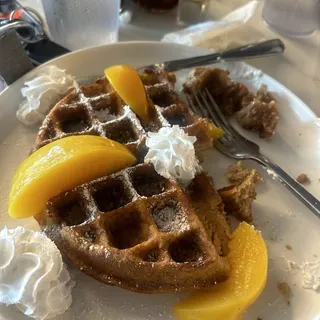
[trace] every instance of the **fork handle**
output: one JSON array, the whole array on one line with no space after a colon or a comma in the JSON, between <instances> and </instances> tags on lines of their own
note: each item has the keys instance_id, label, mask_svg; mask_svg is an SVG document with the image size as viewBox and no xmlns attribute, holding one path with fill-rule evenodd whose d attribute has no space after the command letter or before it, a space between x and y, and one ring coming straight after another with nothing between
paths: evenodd
<instances>
[{"instance_id":1,"label":"fork handle","mask_svg":"<svg viewBox=\"0 0 320 320\"><path fill-rule=\"evenodd\" d=\"M207 65L223 61L236 61L253 58L263 57L278 54L284 52L285 48L284 43L279 39L274 39L265 41L262 42L254 43L229 50L215 53L207 55L184 59L178 60L167 61L162 64L162 68L168 71L177 71L183 69L199 66Z\"/></svg>"},{"instance_id":2,"label":"fork handle","mask_svg":"<svg viewBox=\"0 0 320 320\"><path fill-rule=\"evenodd\" d=\"M316 198L295 180L282 169L271 161L266 157L262 155L252 157L252 159L260 163L268 172L273 178L277 180L283 185L299 200L305 205L320 219L320 201Z\"/></svg>"}]
</instances>

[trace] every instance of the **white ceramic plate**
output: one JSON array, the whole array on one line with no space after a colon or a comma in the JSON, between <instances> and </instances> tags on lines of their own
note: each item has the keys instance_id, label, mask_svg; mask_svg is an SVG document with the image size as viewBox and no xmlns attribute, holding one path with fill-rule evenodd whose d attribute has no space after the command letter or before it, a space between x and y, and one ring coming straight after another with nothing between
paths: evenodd
<instances>
[{"instance_id":1,"label":"white ceramic plate","mask_svg":"<svg viewBox=\"0 0 320 320\"><path fill-rule=\"evenodd\" d=\"M251 162L247 165L258 168L266 182L258 188L258 198L253 207L256 226L261 230L269 250L269 271L267 285L262 295L247 312L244 319L256 319L260 317L264 320L320 319L320 295L314 291L303 289L303 277L300 271L288 272L286 258L300 264L305 260L314 261L320 258L320 221L280 185L274 181L258 166ZM235 74L246 75L242 80L253 89L259 83L266 83L279 102L281 117L276 134L270 142L263 141L246 132L246 136L259 143L263 152L293 176L306 172L311 179L311 184L306 187L316 195L320 196L320 130L315 116L306 105L287 89L267 75L262 75L256 82L249 79L256 70L241 63L237 63L228 66ZM104 285L74 269L70 265L69 269L77 284L73 292L73 303L71 308L58 319L104 319L113 320L172 319L171 306L186 295L143 295ZM19 225L34 229L39 228L33 219L15 220L7 216L7 201L11 179L20 161L27 156L32 145L38 128L26 127L16 119L15 113L21 100L20 89L25 81L33 77L33 70L6 89L0 96L0 227L15 227ZM128 64L135 66L206 53L203 49L192 48L172 44L139 42L141 43L122 43L79 51L54 60L50 63L66 70L80 80L102 75L105 67L115 64ZM214 178L217 187L224 185L223 171L233 162L214 150L206 152L204 166ZM11 307L0 306L0 319L28 319ZM277 290L277 282L287 281L293 291L289 306ZM186 75L187 71L178 72L179 86ZM292 245L293 250L286 249L286 244Z\"/></svg>"}]
</instances>

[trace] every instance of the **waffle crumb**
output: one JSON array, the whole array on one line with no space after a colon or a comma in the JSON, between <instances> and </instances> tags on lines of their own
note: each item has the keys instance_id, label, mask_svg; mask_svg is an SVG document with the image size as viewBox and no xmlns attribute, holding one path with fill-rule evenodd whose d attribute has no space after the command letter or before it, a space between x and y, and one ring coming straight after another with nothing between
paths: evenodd
<instances>
[{"instance_id":1,"label":"waffle crumb","mask_svg":"<svg viewBox=\"0 0 320 320\"><path fill-rule=\"evenodd\" d=\"M278 282L277 287L279 292L284 298L287 304L290 305L290 298L292 294L291 289L288 283L286 282Z\"/></svg>"},{"instance_id":2,"label":"waffle crumb","mask_svg":"<svg viewBox=\"0 0 320 320\"><path fill-rule=\"evenodd\" d=\"M308 174L302 173L298 175L296 179L296 181L300 183L301 184L309 184L311 182L308 176L306 175Z\"/></svg>"},{"instance_id":3,"label":"waffle crumb","mask_svg":"<svg viewBox=\"0 0 320 320\"><path fill-rule=\"evenodd\" d=\"M242 161L238 161L233 165L229 166L225 174L226 178L232 183L239 183L243 181L251 172L251 170L245 167Z\"/></svg>"},{"instance_id":4,"label":"waffle crumb","mask_svg":"<svg viewBox=\"0 0 320 320\"><path fill-rule=\"evenodd\" d=\"M225 206L225 210L227 214L234 216L241 221L252 222L252 203L256 198L257 193L255 189L257 184L263 181L262 177L260 175L256 170L252 169L245 168L241 162L237 162L237 164L232 166L228 168L226 175L228 179L234 183L231 185L218 190L218 192Z\"/></svg>"}]
</instances>

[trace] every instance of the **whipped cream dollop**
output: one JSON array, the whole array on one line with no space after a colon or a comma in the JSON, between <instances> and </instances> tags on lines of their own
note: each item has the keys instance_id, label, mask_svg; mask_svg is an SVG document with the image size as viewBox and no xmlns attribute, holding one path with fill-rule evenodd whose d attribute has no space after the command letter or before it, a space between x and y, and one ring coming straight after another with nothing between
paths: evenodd
<instances>
[{"instance_id":1,"label":"whipped cream dollop","mask_svg":"<svg viewBox=\"0 0 320 320\"><path fill-rule=\"evenodd\" d=\"M53 242L42 233L26 229L22 227L18 227L15 229L9 229L5 228L1 230L0 235L0 302L9 305L15 304L25 315L37 319L48 319L63 313L69 308L72 302L72 297L71 292L74 284L62 260L60 252Z\"/></svg>"},{"instance_id":2,"label":"whipped cream dollop","mask_svg":"<svg viewBox=\"0 0 320 320\"><path fill-rule=\"evenodd\" d=\"M21 90L22 96L25 98L20 105L16 115L18 119L27 125L32 125L42 121L50 110L63 96L70 88L78 88L78 85L73 76L66 74L65 71L55 66L46 66L39 69L34 79L30 81L25 82L25 86Z\"/></svg>"},{"instance_id":3,"label":"whipped cream dollop","mask_svg":"<svg viewBox=\"0 0 320 320\"><path fill-rule=\"evenodd\" d=\"M196 138L185 133L183 129L176 125L172 127L163 127L156 133L148 132L148 136L146 140L146 144L149 150L144 160L153 164L156 171L162 176L166 178L173 178L185 181L191 180L195 177L199 164L196 158L194 145Z\"/></svg>"}]
</instances>

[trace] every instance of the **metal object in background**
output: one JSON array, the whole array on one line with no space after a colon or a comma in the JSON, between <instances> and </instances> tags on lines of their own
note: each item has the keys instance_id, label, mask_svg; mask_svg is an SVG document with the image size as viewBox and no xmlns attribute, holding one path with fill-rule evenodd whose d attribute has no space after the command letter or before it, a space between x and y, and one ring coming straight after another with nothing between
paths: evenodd
<instances>
[{"instance_id":1,"label":"metal object in background","mask_svg":"<svg viewBox=\"0 0 320 320\"><path fill-rule=\"evenodd\" d=\"M34 42L37 37L37 33L35 28L34 27L30 22L18 20L0 20L0 37L6 34L7 32L12 31L16 31L22 41L27 42Z\"/></svg>"},{"instance_id":2,"label":"metal object in background","mask_svg":"<svg viewBox=\"0 0 320 320\"><path fill-rule=\"evenodd\" d=\"M0 37L6 33L12 30L16 31L23 42L28 43L33 43L41 40L46 38L41 19L33 9L27 8L23 8L18 1L8 0L0 0Z\"/></svg>"},{"instance_id":3,"label":"metal object in background","mask_svg":"<svg viewBox=\"0 0 320 320\"><path fill-rule=\"evenodd\" d=\"M50 41L44 31L42 19L34 9L27 7L23 7L18 1L12 0L0 0L0 39L11 31L16 31L18 37L20 38L21 42L34 65L38 65L68 52L70 51ZM2 50L5 50L4 54L9 51L13 54L15 53L10 50L12 49L2 46ZM16 67L11 65L11 69ZM1 69L0 73L3 72Z\"/></svg>"},{"instance_id":4,"label":"metal object in background","mask_svg":"<svg viewBox=\"0 0 320 320\"><path fill-rule=\"evenodd\" d=\"M145 66L138 68L138 71L147 68L157 70L176 71L189 68L217 63L223 61L238 61L246 59L255 58L265 57L283 53L285 49L284 43L279 39L273 39L265 41L254 43L240 47L229 50L206 55L183 59L168 61L151 65Z\"/></svg>"}]
</instances>

